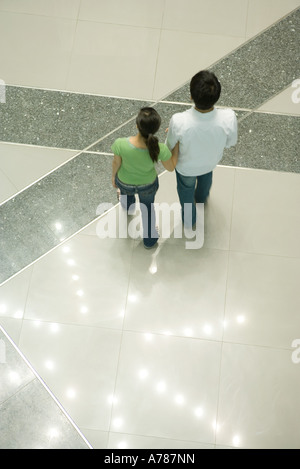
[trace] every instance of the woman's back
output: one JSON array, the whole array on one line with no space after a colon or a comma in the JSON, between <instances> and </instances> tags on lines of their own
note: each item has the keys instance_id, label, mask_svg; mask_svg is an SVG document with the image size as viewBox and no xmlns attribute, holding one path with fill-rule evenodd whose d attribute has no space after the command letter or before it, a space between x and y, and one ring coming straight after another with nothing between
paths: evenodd
<instances>
[{"instance_id":1,"label":"woman's back","mask_svg":"<svg viewBox=\"0 0 300 469\"><path fill-rule=\"evenodd\" d=\"M142 185L152 183L155 179L157 175L154 162L150 156L149 151L145 144L145 148L139 147L133 144L134 138L132 137L126 137L124 138L118 138L111 147L115 155L119 155L122 159L122 164L118 171L118 176L121 181L127 184L136 185ZM165 161L169 160L172 154L165 144L159 143L159 150L158 160Z\"/></svg>"}]
</instances>

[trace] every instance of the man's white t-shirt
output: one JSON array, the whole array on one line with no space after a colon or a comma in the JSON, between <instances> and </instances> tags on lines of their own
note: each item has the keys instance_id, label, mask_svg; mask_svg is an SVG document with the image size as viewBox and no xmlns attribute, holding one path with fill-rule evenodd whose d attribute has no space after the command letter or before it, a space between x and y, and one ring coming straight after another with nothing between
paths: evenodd
<instances>
[{"instance_id":1,"label":"man's white t-shirt","mask_svg":"<svg viewBox=\"0 0 300 469\"><path fill-rule=\"evenodd\" d=\"M166 143L171 151L179 141L179 155L176 170L181 174L185 176L197 176L211 172L215 168L222 158L224 149L235 145L237 141L237 121L235 112L231 109L223 109L215 108L211 111L206 113L202 113L193 107L186 111L174 114L171 119L167 136Z\"/></svg>"}]
</instances>

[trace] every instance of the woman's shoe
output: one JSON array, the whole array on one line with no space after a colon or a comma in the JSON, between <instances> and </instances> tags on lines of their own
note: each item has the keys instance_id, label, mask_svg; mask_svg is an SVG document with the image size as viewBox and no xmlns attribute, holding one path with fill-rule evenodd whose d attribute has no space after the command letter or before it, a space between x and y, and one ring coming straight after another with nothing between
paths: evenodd
<instances>
[{"instance_id":1,"label":"woman's shoe","mask_svg":"<svg viewBox=\"0 0 300 469\"><path fill-rule=\"evenodd\" d=\"M146 246L144 243L144 248L148 250L153 248L157 247L158 243L156 240L156 243L150 246Z\"/></svg>"},{"instance_id":2,"label":"woman's shoe","mask_svg":"<svg viewBox=\"0 0 300 469\"><path fill-rule=\"evenodd\" d=\"M157 247L158 243L158 238L159 240L160 234L159 236L158 226L155 227L157 234L157 239L155 243L153 245L149 246L145 245L145 242L144 245L145 249L151 249L155 247ZM154 238L153 236L152 240Z\"/></svg>"}]
</instances>

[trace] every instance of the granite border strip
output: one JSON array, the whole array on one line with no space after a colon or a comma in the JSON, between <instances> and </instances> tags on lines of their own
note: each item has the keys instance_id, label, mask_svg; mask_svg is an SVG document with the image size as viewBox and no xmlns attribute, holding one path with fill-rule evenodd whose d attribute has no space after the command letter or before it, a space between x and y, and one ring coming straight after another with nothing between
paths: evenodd
<instances>
[{"instance_id":1,"label":"granite border strip","mask_svg":"<svg viewBox=\"0 0 300 469\"><path fill-rule=\"evenodd\" d=\"M148 100L137 100L80 94L68 92L61 92L7 85L6 90L6 102L0 106L0 116L2 123L0 130L0 141L7 143L27 144L80 151L87 148L94 142L108 133L114 128L136 114L140 106L151 104Z\"/></svg>"},{"instance_id":2,"label":"granite border strip","mask_svg":"<svg viewBox=\"0 0 300 469\"><path fill-rule=\"evenodd\" d=\"M74 150L67 148L47 146L36 145L17 142L13 142L1 141L1 143L9 144L14 145L18 145L22 146L23 145L44 148L55 149L59 150L63 149L73 151L77 151L76 155L73 155L66 161L62 163L40 177L24 188L14 194L10 197L4 201L0 203L0 207L29 188L35 184L39 182L52 173L58 170L63 166L79 156L83 153L89 152L89 149L109 136L114 132L120 128L124 127L127 123L131 122L135 119L135 115L128 120L123 122L117 127L101 136L98 140L88 145L84 148L79 150ZM143 101L142 101L143 105L147 104Z\"/></svg>"}]
</instances>

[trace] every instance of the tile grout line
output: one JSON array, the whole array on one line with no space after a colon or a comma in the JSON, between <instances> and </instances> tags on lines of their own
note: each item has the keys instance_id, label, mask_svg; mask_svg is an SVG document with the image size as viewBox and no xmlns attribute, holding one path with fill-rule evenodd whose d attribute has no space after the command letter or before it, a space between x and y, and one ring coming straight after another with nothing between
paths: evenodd
<instances>
[{"instance_id":1,"label":"tile grout line","mask_svg":"<svg viewBox=\"0 0 300 469\"><path fill-rule=\"evenodd\" d=\"M223 319L222 336L220 342L220 354L219 369L218 392L216 411L215 436L215 444L217 444L217 436L219 411L220 399L220 395L221 395L220 391L222 371L223 348L224 344L225 321L226 315L226 308L228 289L229 270L230 258L230 250L232 227L233 212L235 192L236 178L236 169L234 169L233 189L232 192L231 209L230 224L228 245L227 256L226 281L225 286L225 290L223 312Z\"/></svg>"},{"instance_id":2,"label":"tile grout line","mask_svg":"<svg viewBox=\"0 0 300 469\"><path fill-rule=\"evenodd\" d=\"M7 175L5 171L1 168L0 171L0 175L2 174L3 177L6 178L9 183L13 186L15 191L18 192L18 189L14 183L11 179L10 176ZM4 202L7 202L5 201L9 199L5 199ZM0 207L2 203L1 201L0 205Z\"/></svg>"},{"instance_id":3,"label":"tile grout line","mask_svg":"<svg viewBox=\"0 0 300 469\"><path fill-rule=\"evenodd\" d=\"M145 331L139 330L114 327L115 328L99 325L78 323L74 322L62 322L50 320L43 320L38 320L42 325L57 324L61 326L70 326L76 328L97 329L105 331L110 331L123 333L142 334L142 335L148 333L160 337L165 337L177 339L210 342L217 344L230 344L243 346L248 347L257 347L265 349L269 349L288 352L294 349L292 346L275 345L271 345L259 343L243 342L235 340L225 340L221 338L212 338L201 336L185 336L177 334L167 335L165 333L157 331ZM37 320L33 318L28 318L23 321L27 323L32 323ZM15 348L19 350L19 346L15 344ZM0 325L0 328L5 329Z\"/></svg>"},{"instance_id":4,"label":"tile grout line","mask_svg":"<svg viewBox=\"0 0 300 469\"><path fill-rule=\"evenodd\" d=\"M164 20L166 8L166 0L164 0L164 4L162 14L160 28L158 42L158 47L156 57L155 67L153 84L152 91L152 99L153 97L156 84L156 79L158 67L160 51L161 42L163 27Z\"/></svg>"},{"instance_id":5,"label":"tile grout line","mask_svg":"<svg viewBox=\"0 0 300 469\"><path fill-rule=\"evenodd\" d=\"M247 0L247 6L246 15L245 30L245 38L247 38L248 24L249 16L250 0Z\"/></svg>"},{"instance_id":6,"label":"tile grout line","mask_svg":"<svg viewBox=\"0 0 300 469\"><path fill-rule=\"evenodd\" d=\"M112 425L112 419L114 411L115 403L115 398L117 387L118 374L120 363L121 352L124 338L124 333L127 330L124 328L126 312L128 300L128 296L131 278L132 265L133 261L134 249L134 243L131 239L131 246L130 263L128 273L128 278L126 291L126 295L124 305L124 314L122 322L122 326L120 330L121 336L119 345L119 349L115 375L114 386L112 396L112 400L110 414L108 429L107 448L108 450L108 444L110 436L110 433L114 433L111 429ZM121 208L120 202L118 204L120 208ZM115 205L114 209L117 207Z\"/></svg>"},{"instance_id":7,"label":"tile grout line","mask_svg":"<svg viewBox=\"0 0 300 469\"><path fill-rule=\"evenodd\" d=\"M16 390L2 401L0 403L0 408L12 399L14 399L20 393L29 385L31 385L37 378L35 374L29 381L22 385ZM4 336L4 332L0 329L0 331L1 333L2 331ZM2 446L1 449L3 449Z\"/></svg>"},{"instance_id":8,"label":"tile grout line","mask_svg":"<svg viewBox=\"0 0 300 469\"><path fill-rule=\"evenodd\" d=\"M77 14L75 20L74 18L75 24L75 26L73 36L72 45L70 49L68 65L66 75L64 81L65 79L65 83L66 87L69 80L71 65L73 56L74 48L76 40L76 36L78 27L79 17L81 6L81 0L80 0L78 6Z\"/></svg>"}]
</instances>

